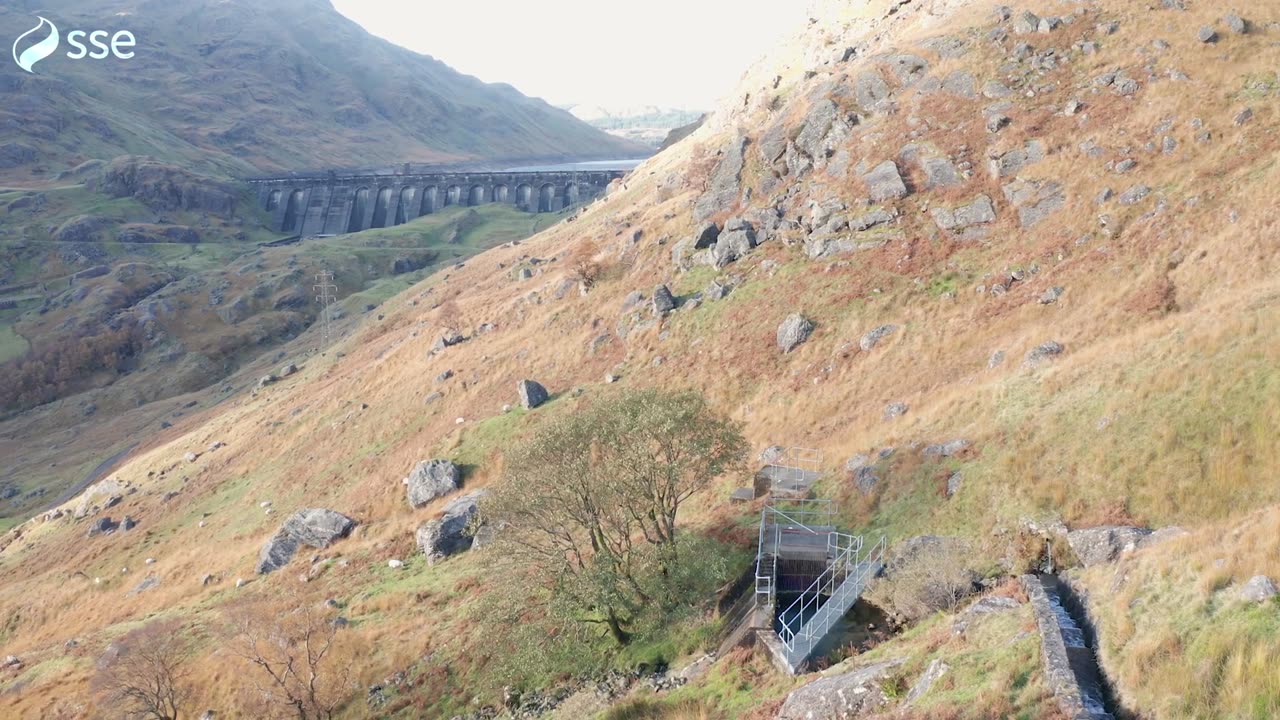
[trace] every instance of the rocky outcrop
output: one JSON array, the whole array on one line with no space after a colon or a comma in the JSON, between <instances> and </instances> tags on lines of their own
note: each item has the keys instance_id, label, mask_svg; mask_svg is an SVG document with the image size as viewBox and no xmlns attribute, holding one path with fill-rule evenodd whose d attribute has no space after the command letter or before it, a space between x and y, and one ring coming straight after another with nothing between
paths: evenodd
<instances>
[{"instance_id":1,"label":"rocky outcrop","mask_svg":"<svg viewBox=\"0 0 1280 720\"><path fill-rule=\"evenodd\" d=\"M876 167L864 176L865 181L871 201L877 203L883 202L904 197L908 194L908 190L899 172L897 165L892 160L887 160Z\"/></svg>"},{"instance_id":2,"label":"rocky outcrop","mask_svg":"<svg viewBox=\"0 0 1280 720\"><path fill-rule=\"evenodd\" d=\"M696 203L694 209L694 220L701 222L720 212L731 209L737 202L741 191L741 175L744 164L744 155L747 141L745 137L739 136L732 139L723 152L720 160L712 174L707 190Z\"/></svg>"},{"instance_id":3,"label":"rocky outcrop","mask_svg":"<svg viewBox=\"0 0 1280 720\"><path fill-rule=\"evenodd\" d=\"M241 193L235 186L147 158L123 156L110 161L95 188L113 197L134 197L154 210L196 210L228 215L235 211Z\"/></svg>"},{"instance_id":4,"label":"rocky outcrop","mask_svg":"<svg viewBox=\"0 0 1280 720\"><path fill-rule=\"evenodd\" d=\"M1241 586L1237 595L1246 602L1260 603L1268 601L1277 596L1278 592L1276 585L1269 577L1262 575L1253 577Z\"/></svg>"},{"instance_id":5,"label":"rocky outcrop","mask_svg":"<svg viewBox=\"0 0 1280 720\"><path fill-rule=\"evenodd\" d=\"M885 709L890 702L883 689L884 683L905 660L898 659L872 665L854 671L821 678L789 693L777 716L777 720L851 720L870 716Z\"/></svg>"},{"instance_id":6,"label":"rocky outcrop","mask_svg":"<svg viewBox=\"0 0 1280 720\"><path fill-rule=\"evenodd\" d=\"M266 574L281 568L289 562L300 546L305 546L320 549L326 548L338 539L347 537L357 524L352 518L332 510L315 508L302 510L289 517L278 531L261 549L256 569L259 574Z\"/></svg>"},{"instance_id":7,"label":"rocky outcrop","mask_svg":"<svg viewBox=\"0 0 1280 720\"><path fill-rule=\"evenodd\" d=\"M1072 550L1083 565L1087 567L1108 563L1116 560L1123 552L1135 550L1144 538L1152 533L1149 529L1127 526L1101 526L1092 528L1073 530L1067 533L1067 539Z\"/></svg>"},{"instance_id":8,"label":"rocky outcrop","mask_svg":"<svg viewBox=\"0 0 1280 720\"><path fill-rule=\"evenodd\" d=\"M441 459L420 461L403 481L407 488L407 498L411 507L417 508L458 489L461 482L461 471L453 462Z\"/></svg>"},{"instance_id":9,"label":"rocky outcrop","mask_svg":"<svg viewBox=\"0 0 1280 720\"><path fill-rule=\"evenodd\" d=\"M478 511L478 502L487 492L482 490L457 498L449 503L441 517L424 523L416 530L416 543L431 565L448 556L470 549L473 544L473 537L469 527Z\"/></svg>"},{"instance_id":10,"label":"rocky outcrop","mask_svg":"<svg viewBox=\"0 0 1280 720\"><path fill-rule=\"evenodd\" d=\"M873 329L862 336L859 341L859 346L863 352L868 352L875 348L881 341L891 335L898 330L898 326L893 324L884 324Z\"/></svg>"}]
</instances>

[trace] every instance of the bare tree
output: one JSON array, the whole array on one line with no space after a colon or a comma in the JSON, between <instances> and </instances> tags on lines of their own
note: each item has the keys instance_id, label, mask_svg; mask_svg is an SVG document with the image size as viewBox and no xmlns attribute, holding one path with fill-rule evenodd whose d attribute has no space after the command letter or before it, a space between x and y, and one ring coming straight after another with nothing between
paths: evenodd
<instances>
[{"instance_id":1,"label":"bare tree","mask_svg":"<svg viewBox=\"0 0 1280 720\"><path fill-rule=\"evenodd\" d=\"M230 650L254 668L253 683L259 699L274 713L304 720L329 720L351 695L355 682L352 646L335 615L321 605L301 598L294 592L281 604L261 602L235 608L231 614L236 635Z\"/></svg>"},{"instance_id":2,"label":"bare tree","mask_svg":"<svg viewBox=\"0 0 1280 720\"><path fill-rule=\"evenodd\" d=\"M115 643L114 657L101 663L93 682L95 688L109 706L126 717L154 720L177 720L190 695L190 689L187 679L186 663L190 657L190 644L176 621L154 623L129 633Z\"/></svg>"}]
</instances>

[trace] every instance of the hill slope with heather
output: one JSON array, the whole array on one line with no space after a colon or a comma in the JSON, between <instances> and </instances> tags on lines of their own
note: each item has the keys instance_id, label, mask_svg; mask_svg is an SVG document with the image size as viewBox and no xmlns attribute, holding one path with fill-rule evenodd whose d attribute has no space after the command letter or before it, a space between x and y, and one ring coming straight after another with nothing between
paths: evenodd
<instances>
[{"instance_id":1,"label":"hill slope with heather","mask_svg":"<svg viewBox=\"0 0 1280 720\"><path fill-rule=\"evenodd\" d=\"M140 39L134 59L72 62L60 52L39 64L33 76L6 62L0 72L0 175L10 180L51 178L87 160L143 153L196 170L236 176L337 167L397 166L402 163L461 163L629 157L646 153L642 147L595 130L568 113L504 85L487 84L453 70L440 61L377 39L337 12L327 0L291 0L275 3L186 1L181 2L60 0L29 7L6 4L0 11L0 26L13 38L35 26L37 10L65 28L127 29Z\"/></svg>"},{"instance_id":2,"label":"hill slope with heather","mask_svg":"<svg viewBox=\"0 0 1280 720\"><path fill-rule=\"evenodd\" d=\"M529 240L496 248L413 286L343 336L333 351L298 357L300 371L272 385L238 392L167 432L144 437L124 464L82 497L10 531L0 543L0 652L13 655L0 705L17 715L92 715L91 681L125 633L162 621L175 623L195 645L193 706L236 715L255 702L235 647L237 608L286 596L343 617L343 636L360 658L345 716L491 717L509 706L567 717L806 718L802 688L819 693L814 677L787 678L746 648L699 660L719 639L716 596L618 649L601 630L567 651L545 627L534 588L516 585L484 546L441 559L420 552L418 528L449 510L453 495L413 508L403 482L421 460L447 458L463 469L465 492L498 485L512 444L621 388L693 389L737 422L758 450L779 444L822 451L818 496L833 500L845 529L887 537L891 551L935 545L926 535L970 548L962 563L985 606L954 603L915 614L897 597L905 578L891 573L871 595L874 632L832 655L823 680L860 675L858 717L1054 717L1058 710L1025 597L1007 579L1050 562L1083 590L1100 635L1101 666L1121 707L1147 718L1271 717L1280 710L1274 601L1248 589L1278 574L1273 545L1280 461L1280 285L1275 206L1280 18L1267 2L1242 2L1230 18L1211 4L1118 0L1090 3L907 2L822 2L805 32L747 73L741 91L690 137L643 165L607 197ZM749 478L729 475L682 507L681 526L723 549L717 567L743 572L754 552L759 506L727 500ZM258 553L293 512L328 507L359 522L351 536L257 576ZM1135 540L1097 549L1077 542L1076 530L1123 527ZM617 681L619 670L683 668L657 687ZM517 382L538 380L552 397L533 411L518 407ZM85 536L103 519L128 515L136 527Z\"/></svg>"}]
</instances>

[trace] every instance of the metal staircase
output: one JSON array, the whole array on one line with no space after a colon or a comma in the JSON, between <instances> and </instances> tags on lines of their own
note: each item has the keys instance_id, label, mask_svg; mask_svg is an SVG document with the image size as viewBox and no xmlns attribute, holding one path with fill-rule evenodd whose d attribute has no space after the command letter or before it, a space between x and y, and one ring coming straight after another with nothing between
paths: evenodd
<instances>
[{"instance_id":1,"label":"metal staircase","mask_svg":"<svg viewBox=\"0 0 1280 720\"><path fill-rule=\"evenodd\" d=\"M836 531L833 522L834 512L828 500L789 501L785 506L767 505L762 512L755 580L756 613L755 625L777 660L792 674L803 667L819 644L840 621L882 569L886 542L883 536L869 548L864 547L864 539ZM799 595L778 613L776 607L779 591L797 592L796 588L781 586L788 578L779 575L780 561L824 567L810 583L800 586Z\"/></svg>"}]
</instances>

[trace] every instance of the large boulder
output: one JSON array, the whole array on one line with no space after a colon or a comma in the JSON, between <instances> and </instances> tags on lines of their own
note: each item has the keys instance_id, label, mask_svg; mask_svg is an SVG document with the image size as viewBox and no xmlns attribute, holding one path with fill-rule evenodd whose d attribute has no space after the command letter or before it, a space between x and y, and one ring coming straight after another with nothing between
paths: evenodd
<instances>
[{"instance_id":1,"label":"large boulder","mask_svg":"<svg viewBox=\"0 0 1280 720\"><path fill-rule=\"evenodd\" d=\"M790 693L787 697L777 716L777 720L852 720L856 718L868 717L885 709L890 702L884 691L885 682L897 667L903 664L904 660L892 660L868 666L851 672L818 679Z\"/></svg>"},{"instance_id":2,"label":"large boulder","mask_svg":"<svg viewBox=\"0 0 1280 720\"><path fill-rule=\"evenodd\" d=\"M435 499L458 489L461 481L461 470L452 462L441 458L419 462L404 481L407 487L407 496L410 505L416 509Z\"/></svg>"},{"instance_id":3,"label":"large boulder","mask_svg":"<svg viewBox=\"0 0 1280 720\"><path fill-rule=\"evenodd\" d=\"M115 197L134 197L154 210L197 210L229 215L235 210L241 193L232 185L147 158L124 156L112 160L103 171L98 189Z\"/></svg>"},{"instance_id":4,"label":"large boulder","mask_svg":"<svg viewBox=\"0 0 1280 720\"><path fill-rule=\"evenodd\" d=\"M789 353L809 338L815 328L814 323L799 313L793 313L786 318L777 329L777 344L782 353Z\"/></svg>"},{"instance_id":5,"label":"large boulder","mask_svg":"<svg viewBox=\"0 0 1280 720\"><path fill-rule=\"evenodd\" d=\"M535 381L529 380L522 380L518 385L518 392L521 404L526 410L534 409L545 403L549 398L549 394L545 387Z\"/></svg>"},{"instance_id":6,"label":"large boulder","mask_svg":"<svg viewBox=\"0 0 1280 720\"><path fill-rule=\"evenodd\" d=\"M468 528L478 511L478 502L487 492L482 490L459 497L448 504L440 518L429 521L420 526L415 533L418 546L431 564L472 547L473 538Z\"/></svg>"},{"instance_id":7,"label":"large boulder","mask_svg":"<svg viewBox=\"0 0 1280 720\"><path fill-rule=\"evenodd\" d=\"M870 199L874 202L879 203L904 197L908 194L908 190L895 163L890 160L886 160L864 176Z\"/></svg>"},{"instance_id":8,"label":"large boulder","mask_svg":"<svg viewBox=\"0 0 1280 720\"><path fill-rule=\"evenodd\" d=\"M277 532L261 549L256 570L259 574L267 574L286 565L301 545L323 550L338 539L348 536L357 523L352 518L332 510L316 508L302 510L289 517Z\"/></svg>"},{"instance_id":9,"label":"large boulder","mask_svg":"<svg viewBox=\"0 0 1280 720\"><path fill-rule=\"evenodd\" d=\"M1073 530L1067 533L1067 540L1072 550L1083 565L1087 567L1109 563L1117 559L1122 552L1135 550L1141 541L1152 533L1150 529L1127 526L1101 526L1092 528Z\"/></svg>"}]
</instances>

